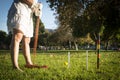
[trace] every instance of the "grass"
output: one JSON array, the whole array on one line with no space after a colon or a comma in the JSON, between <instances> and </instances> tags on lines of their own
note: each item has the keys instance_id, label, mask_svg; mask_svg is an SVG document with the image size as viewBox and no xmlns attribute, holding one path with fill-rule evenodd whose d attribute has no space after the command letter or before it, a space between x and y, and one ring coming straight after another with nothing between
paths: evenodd
<instances>
[{"instance_id":1,"label":"grass","mask_svg":"<svg viewBox=\"0 0 120 80\"><path fill-rule=\"evenodd\" d=\"M34 60L35 64L44 65L46 65L50 68L46 69L28 69L24 67L25 63L24 57L23 57L22 53L20 53L19 58L19 64L20 68L24 70L24 72L20 72L16 70L13 70L12 67L10 56L8 51L0 51L0 80L120 80L120 52L111 52L113 51L105 52L106 51L99 53L101 54L100 59L100 67L98 70L96 67L96 57L97 59L95 52L91 51L88 54L88 70L86 70L86 52L84 51L77 51L79 52L72 51L70 57L70 65L69 69L68 66L63 63L66 62L67 62L68 56L67 57L67 52L62 51L40 52L38 50L38 52ZM31 54L32 59L34 58L33 54L32 56Z\"/></svg>"}]
</instances>

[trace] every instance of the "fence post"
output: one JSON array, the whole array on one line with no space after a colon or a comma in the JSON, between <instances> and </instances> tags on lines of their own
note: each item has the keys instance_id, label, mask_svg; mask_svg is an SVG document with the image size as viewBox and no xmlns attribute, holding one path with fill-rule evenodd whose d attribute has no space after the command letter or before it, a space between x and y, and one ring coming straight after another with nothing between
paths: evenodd
<instances>
[{"instance_id":1,"label":"fence post","mask_svg":"<svg viewBox=\"0 0 120 80\"><path fill-rule=\"evenodd\" d=\"M99 69L100 57L100 34L98 34L97 43L97 69Z\"/></svg>"},{"instance_id":2,"label":"fence post","mask_svg":"<svg viewBox=\"0 0 120 80\"><path fill-rule=\"evenodd\" d=\"M68 52L68 69L70 66L70 52Z\"/></svg>"},{"instance_id":3,"label":"fence post","mask_svg":"<svg viewBox=\"0 0 120 80\"><path fill-rule=\"evenodd\" d=\"M86 50L86 68L88 71L88 50Z\"/></svg>"}]
</instances>

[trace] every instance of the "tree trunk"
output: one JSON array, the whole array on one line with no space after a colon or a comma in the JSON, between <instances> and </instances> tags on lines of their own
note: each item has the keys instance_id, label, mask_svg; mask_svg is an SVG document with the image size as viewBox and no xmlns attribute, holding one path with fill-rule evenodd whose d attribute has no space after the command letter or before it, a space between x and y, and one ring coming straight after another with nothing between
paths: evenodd
<instances>
[{"instance_id":1,"label":"tree trunk","mask_svg":"<svg viewBox=\"0 0 120 80\"><path fill-rule=\"evenodd\" d=\"M78 45L75 41L74 43L76 52L77 50L78 52Z\"/></svg>"},{"instance_id":2,"label":"tree trunk","mask_svg":"<svg viewBox=\"0 0 120 80\"><path fill-rule=\"evenodd\" d=\"M107 51L108 50L109 42L107 40L105 43L105 50Z\"/></svg>"},{"instance_id":3,"label":"tree trunk","mask_svg":"<svg viewBox=\"0 0 120 80\"><path fill-rule=\"evenodd\" d=\"M69 51L71 48L71 41L69 39Z\"/></svg>"}]
</instances>

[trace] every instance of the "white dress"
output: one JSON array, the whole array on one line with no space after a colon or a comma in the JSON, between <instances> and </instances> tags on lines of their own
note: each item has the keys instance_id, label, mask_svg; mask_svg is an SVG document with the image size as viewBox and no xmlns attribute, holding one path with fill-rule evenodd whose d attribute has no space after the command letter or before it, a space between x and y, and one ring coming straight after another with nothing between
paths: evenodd
<instances>
[{"instance_id":1,"label":"white dress","mask_svg":"<svg viewBox=\"0 0 120 80\"><path fill-rule=\"evenodd\" d=\"M30 7L27 6L29 5L19 2L13 2L13 3L10 8L8 14L7 24L8 28L8 32L12 32L13 34L13 30L14 28L19 30L22 31L25 37L33 37L33 26L32 13L33 13Z\"/></svg>"}]
</instances>

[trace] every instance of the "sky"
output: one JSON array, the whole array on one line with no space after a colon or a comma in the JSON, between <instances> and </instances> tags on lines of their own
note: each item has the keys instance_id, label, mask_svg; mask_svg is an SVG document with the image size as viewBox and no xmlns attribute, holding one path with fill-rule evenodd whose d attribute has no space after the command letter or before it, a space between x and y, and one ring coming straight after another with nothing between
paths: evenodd
<instances>
[{"instance_id":1,"label":"sky","mask_svg":"<svg viewBox=\"0 0 120 80\"><path fill-rule=\"evenodd\" d=\"M42 12L42 16L41 19L44 24L46 29L56 29L57 27L57 25L55 23L55 16L53 15L54 11L52 11L49 7L47 2L46 4L46 0L39 0L37 1L42 2L43 6ZM14 0L1 0L0 5L0 11L1 9L0 14L0 30L2 30L6 32L7 32L7 27L6 23L7 21L7 17L8 11L13 1Z\"/></svg>"}]
</instances>

